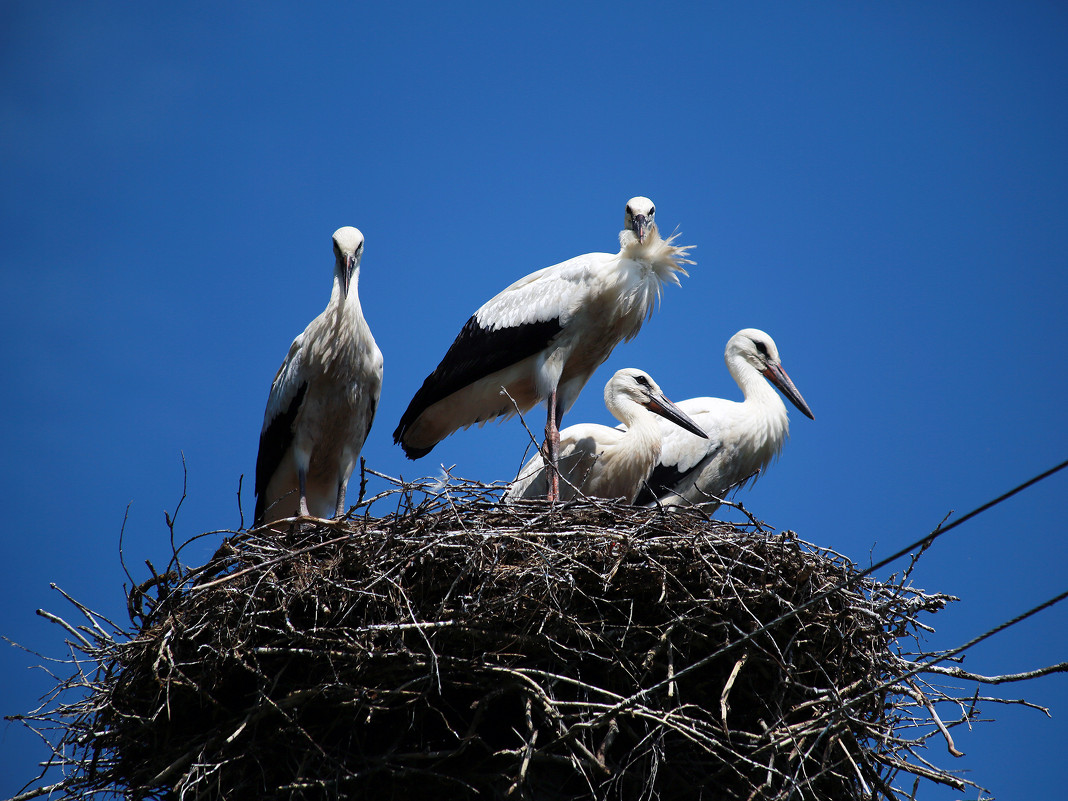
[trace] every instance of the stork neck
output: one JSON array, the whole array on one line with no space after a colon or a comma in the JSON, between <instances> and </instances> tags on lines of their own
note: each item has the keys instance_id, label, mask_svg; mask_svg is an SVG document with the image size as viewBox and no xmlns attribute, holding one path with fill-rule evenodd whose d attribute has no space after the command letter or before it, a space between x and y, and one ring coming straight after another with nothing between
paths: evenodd
<instances>
[{"instance_id":1,"label":"stork neck","mask_svg":"<svg viewBox=\"0 0 1068 801\"><path fill-rule=\"evenodd\" d=\"M655 225L649 232L644 242L640 242L634 232L628 229L621 231L620 236L621 256L637 261L651 261L655 259L664 244Z\"/></svg>"},{"instance_id":2,"label":"stork neck","mask_svg":"<svg viewBox=\"0 0 1068 801\"><path fill-rule=\"evenodd\" d=\"M631 263L640 265L647 292L652 291L655 297L659 296L661 286L665 283L672 283L676 285L680 283L678 274L687 275L683 265L694 263L688 256L689 246L677 246L672 244L675 235L666 240L662 239L655 225L650 231L644 243L639 243L633 232L627 230L621 231L619 260L621 264Z\"/></svg>"},{"instance_id":3,"label":"stork neck","mask_svg":"<svg viewBox=\"0 0 1068 801\"><path fill-rule=\"evenodd\" d=\"M662 451L663 438L657 416L642 407L636 407L630 420L626 422L627 428L624 438L627 444L627 451L631 456L634 468L646 478L659 459Z\"/></svg>"},{"instance_id":4,"label":"stork neck","mask_svg":"<svg viewBox=\"0 0 1068 801\"><path fill-rule=\"evenodd\" d=\"M749 363L738 357L734 363L727 362L732 375L744 394L744 400L740 407L742 423L738 426L738 436L745 445L740 449L751 456L752 464L747 466L747 470L761 469L780 452L789 432L789 421L786 407L778 393L768 380Z\"/></svg>"},{"instance_id":5,"label":"stork neck","mask_svg":"<svg viewBox=\"0 0 1068 801\"><path fill-rule=\"evenodd\" d=\"M773 410L780 410L785 415L785 406L779 394L766 378L757 369L740 357L735 357L728 365L731 374L743 393L746 404L763 406Z\"/></svg>"},{"instance_id":6,"label":"stork neck","mask_svg":"<svg viewBox=\"0 0 1068 801\"><path fill-rule=\"evenodd\" d=\"M362 312L359 300L358 288L359 268L355 269L350 278L347 295L342 291L342 277L340 271L342 266L335 274L329 303L329 307L338 310L344 317L360 316Z\"/></svg>"},{"instance_id":7,"label":"stork neck","mask_svg":"<svg viewBox=\"0 0 1068 801\"><path fill-rule=\"evenodd\" d=\"M329 303L321 314L309 324L307 340L309 344L308 358L323 366L328 371L345 370L352 364L354 351L373 347L373 340L362 314L355 280L358 275L354 272L347 297L341 292L340 275L336 274Z\"/></svg>"},{"instance_id":8,"label":"stork neck","mask_svg":"<svg viewBox=\"0 0 1068 801\"><path fill-rule=\"evenodd\" d=\"M657 417L642 406L631 401L627 401L623 404L613 404L614 408L609 409L617 419L626 426L626 436L633 441L639 441L648 448L655 444L656 455L659 456L661 436Z\"/></svg>"}]
</instances>

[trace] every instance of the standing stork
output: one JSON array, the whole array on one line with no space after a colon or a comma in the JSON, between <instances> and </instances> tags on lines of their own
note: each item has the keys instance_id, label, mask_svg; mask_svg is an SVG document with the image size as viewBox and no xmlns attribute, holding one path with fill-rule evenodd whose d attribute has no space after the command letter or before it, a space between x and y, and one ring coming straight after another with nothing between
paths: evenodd
<instances>
[{"instance_id":1,"label":"standing stork","mask_svg":"<svg viewBox=\"0 0 1068 801\"><path fill-rule=\"evenodd\" d=\"M384 360L363 316L358 294L359 267L365 240L359 229L345 226L332 234L335 259L332 293L325 310L296 338L272 383L260 436L255 485L257 500L254 519L256 525L296 515L326 517L343 515L347 484L372 423L380 395Z\"/></svg>"},{"instance_id":2,"label":"standing stork","mask_svg":"<svg viewBox=\"0 0 1068 801\"><path fill-rule=\"evenodd\" d=\"M426 455L441 440L461 428L526 411L544 399L547 403L546 442L550 472L558 459L560 418L572 405L589 378L619 342L632 339L651 314L665 282L680 284L677 273L687 274L682 265L694 263L686 257L690 247L672 245L675 236L662 240L654 219L655 206L647 197L636 197L627 202L619 253L589 253L527 275L486 302L466 323L437 367L425 380L403 414L393 436L412 460ZM558 481L554 472L547 493L550 500L558 496Z\"/></svg>"},{"instance_id":3,"label":"standing stork","mask_svg":"<svg viewBox=\"0 0 1068 801\"><path fill-rule=\"evenodd\" d=\"M729 372L743 392L744 402L705 397L680 401L678 407L693 418L708 436L703 440L687 434L675 427L662 424L663 444L659 460L636 502L640 504L685 505L701 503L708 512L714 510L727 492L759 474L779 454L789 433L787 409L772 384L808 418L814 419L813 413L783 368L776 345L768 333L749 327L738 332L728 341L724 356Z\"/></svg>"},{"instance_id":4,"label":"standing stork","mask_svg":"<svg viewBox=\"0 0 1068 801\"><path fill-rule=\"evenodd\" d=\"M609 412L625 426L625 430L597 424L575 424L560 432L559 472L563 480L559 500L569 500L579 494L608 499L623 497L627 502L632 502L660 457L663 428L677 426L698 437L706 436L699 426L666 397L653 379L640 369L628 368L617 371L605 386L604 401ZM536 455L524 466L506 494L505 500L544 497L547 489L547 468L540 455Z\"/></svg>"}]
</instances>

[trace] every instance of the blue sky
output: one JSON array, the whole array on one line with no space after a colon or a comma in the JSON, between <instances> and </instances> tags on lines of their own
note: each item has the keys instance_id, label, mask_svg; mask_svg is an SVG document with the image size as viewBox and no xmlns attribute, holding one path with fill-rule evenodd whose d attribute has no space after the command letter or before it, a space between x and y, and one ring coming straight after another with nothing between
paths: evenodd
<instances>
[{"instance_id":1,"label":"blue sky","mask_svg":"<svg viewBox=\"0 0 1068 801\"><path fill-rule=\"evenodd\" d=\"M366 316L385 357L385 388L364 455L373 470L414 479L453 465L455 475L488 481L510 479L521 464L526 435L517 422L455 434L420 462L408 462L389 437L407 402L471 313L493 294L528 272L588 251L615 251L625 200L641 193L655 200L660 228L695 246L696 265L633 342L619 346L564 420L612 423L601 402L602 385L621 366L646 368L674 401L703 394L739 398L721 358L728 337L750 325L769 331L817 419L797 415L782 460L741 498L762 520L867 564L924 535L952 509L960 515L1068 456L1064 409L1068 378L1060 349L1068 344L1068 12L1055 3L419 4L184 4L180 6L15 2L0 7L0 260L6 377L0 408L7 423L0 481L6 515L0 596L0 633L52 657L63 656L62 631L34 615L37 607L71 613L49 582L119 622L125 610L117 539L128 503L124 558L140 579L145 558L164 565L169 551L164 515L182 497L182 453L188 465L188 495L178 517L177 536L238 527L238 478L248 521L257 441L270 382L292 339L328 301L332 263L330 234L352 224L367 236L359 290ZM932 648L954 646L1064 590L1068 564L1062 510L1068 474L1060 474L947 535L923 558L914 582L963 599L933 619ZM1050 798L1063 790L1061 765L1068 742L1068 675L999 689L1050 707L1053 714L986 706L997 722L957 731L958 767L1002 798ZM967 657L966 668L988 674L1026 670L1068 658L1068 609L1057 607L984 643ZM25 712L51 684L25 652L0 648L0 713ZM18 725L0 728L0 796L15 793L45 751ZM222 535L205 538L187 558L208 558ZM937 747L929 758L945 765L953 758ZM960 795L929 787L925 799Z\"/></svg>"}]
</instances>

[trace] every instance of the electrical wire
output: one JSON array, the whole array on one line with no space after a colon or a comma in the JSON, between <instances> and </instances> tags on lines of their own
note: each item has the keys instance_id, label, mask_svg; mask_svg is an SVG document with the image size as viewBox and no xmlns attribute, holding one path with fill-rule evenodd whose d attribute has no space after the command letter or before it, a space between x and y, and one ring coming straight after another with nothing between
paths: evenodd
<instances>
[{"instance_id":1,"label":"electrical wire","mask_svg":"<svg viewBox=\"0 0 1068 801\"><path fill-rule=\"evenodd\" d=\"M596 718L581 726L591 727L607 719L651 693L696 670L786 621L795 617L804 610L830 596L857 583L877 570L906 555L917 548L927 548L936 540L958 526L1010 498L1022 491L1068 467L1068 459L1030 479L964 515L949 525L938 527L928 535L910 544L862 571L818 594L798 606L739 638L724 645L715 651L664 679L619 702ZM944 656L959 652L1068 597L1068 591L997 627Z\"/></svg>"}]
</instances>

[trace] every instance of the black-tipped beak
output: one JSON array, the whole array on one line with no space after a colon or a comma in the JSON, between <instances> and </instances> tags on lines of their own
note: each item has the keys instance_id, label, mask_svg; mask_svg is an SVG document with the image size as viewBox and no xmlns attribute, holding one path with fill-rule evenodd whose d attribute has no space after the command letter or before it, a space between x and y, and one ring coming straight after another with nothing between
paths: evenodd
<instances>
[{"instance_id":1,"label":"black-tipped beak","mask_svg":"<svg viewBox=\"0 0 1068 801\"><path fill-rule=\"evenodd\" d=\"M662 394L655 396L646 404L646 408L670 421L684 429L706 440L709 436L689 417L667 398Z\"/></svg>"},{"instance_id":2,"label":"black-tipped beak","mask_svg":"<svg viewBox=\"0 0 1068 801\"><path fill-rule=\"evenodd\" d=\"M809 418L814 420L814 415L794 384L780 364L769 364L763 372L764 376L775 385L786 398L800 411Z\"/></svg>"},{"instance_id":3,"label":"black-tipped beak","mask_svg":"<svg viewBox=\"0 0 1068 801\"><path fill-rule=\"evenodd\" d=\"M639 240L639 243L644 243L651 225L651 221L644 215L635 215L634 222L635 232Z\"/></svg>"},{"instance_id":4,"label":"black-tipped beak","mask_svg":"<svg viewBox=\"0 0 1068 801\"><path fill-rule=\"evenodd\" d=\"M355 255L346 255L342 266L340 279L343 298L347 298L352 275L357 265L357 259Z\"/></svg>"}]
</instances>

